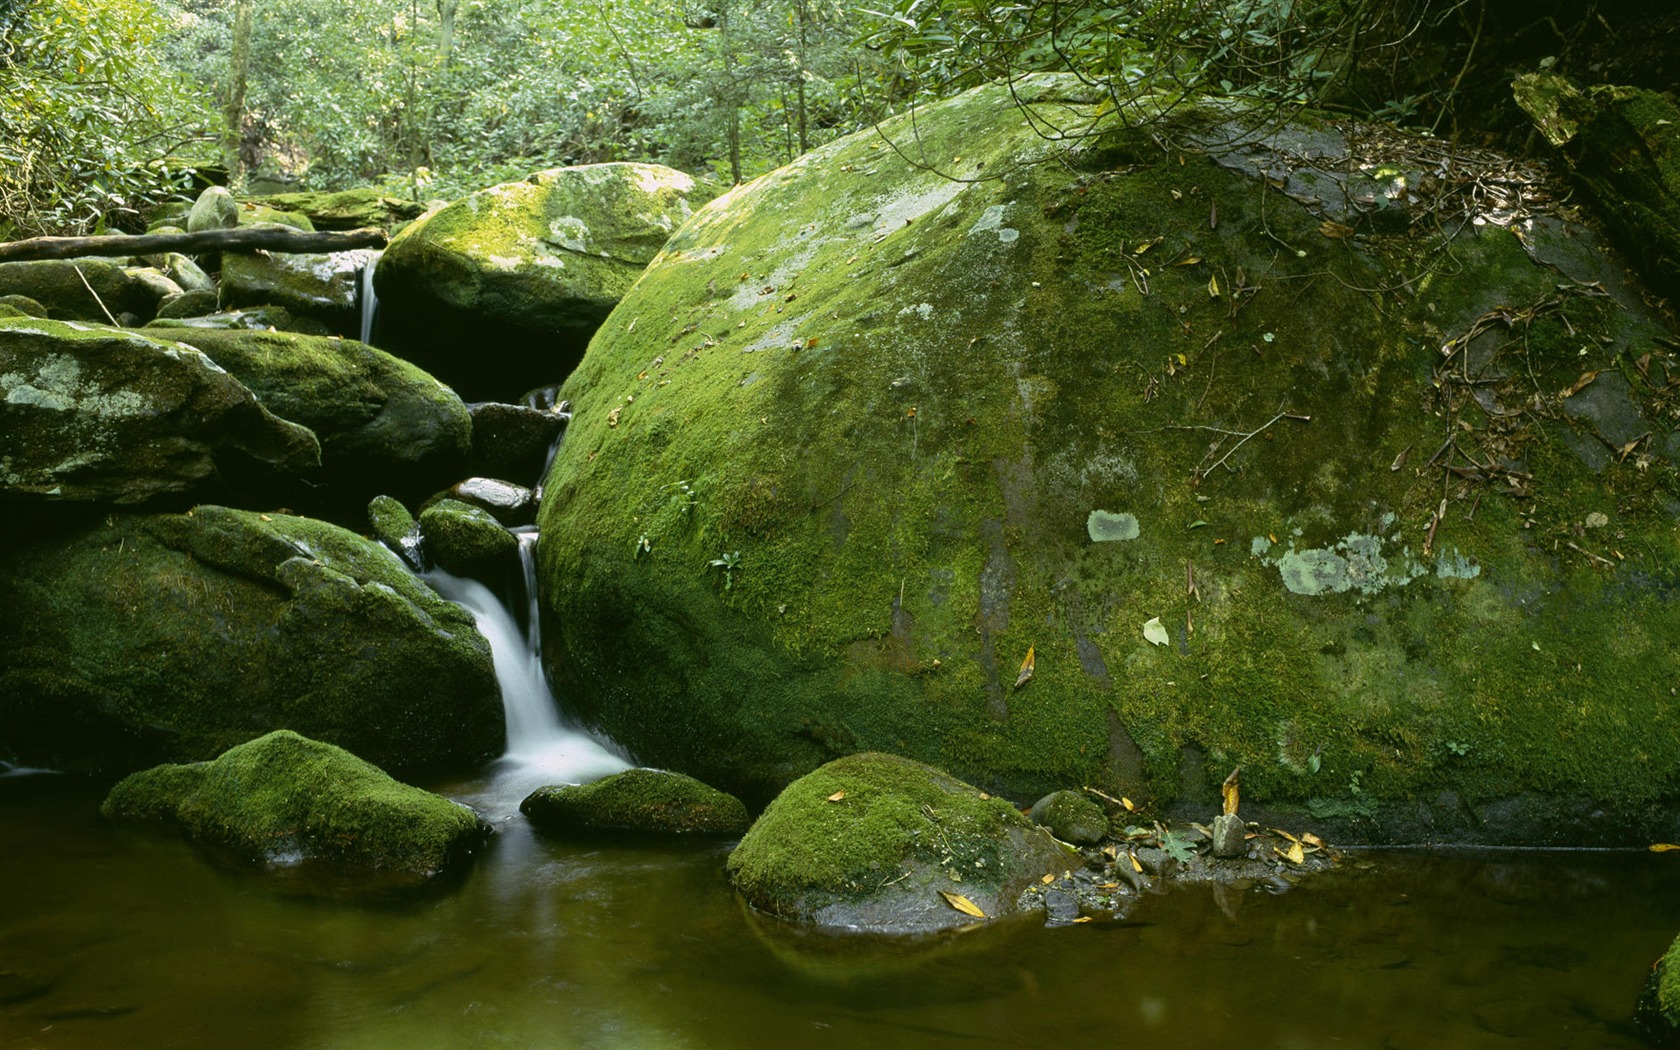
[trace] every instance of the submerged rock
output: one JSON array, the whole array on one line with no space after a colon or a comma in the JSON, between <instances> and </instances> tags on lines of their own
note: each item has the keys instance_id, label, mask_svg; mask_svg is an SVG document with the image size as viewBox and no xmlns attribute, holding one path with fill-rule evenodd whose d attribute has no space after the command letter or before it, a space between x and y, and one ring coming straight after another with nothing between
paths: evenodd
<instances>
[{"instance_id":1,"label":"submerged rock","mask_svg":"<svg viewBox=\"0 0 1680 1050\"><path fill-rule=\"evenodd\" d=\"M345 747L393 772L470 768L500 752L505 737L502 708L488 645L465 610L436 596L382 546L335 526L304 518L203 506L185 514L103 516L100 521L0 548L0 712L0 758L27 765L87 772L127 771L163 761L202 761L257 735L284 727Z\"/></svg>"},{"instance_id":2,"label":"submerged rock","mask_svg":"<svg viewBox=\"0 0 1680 1050\"><path fill-rule=\"evenodd\" d=\"M746 832L749 822L746 809L738 799L685 775L651 769L630 769L588 784L542 787L524 800L520 808L534 826L551 833L627 832L678 835L709 834L735 836Z\"/></svg>"},{"instance_id":3,"label":"submerged rock","mask_svg":"<svg viewBox=\"0 0 1680 1050\"><path fill-rule=\"evenodd\" d=\"M273 413L311 428L321 441L322 481L340 488L358 505L380 491L419 495L459 477L471 445L471 420L466 408L453 391L406 361L356 341L283 332L228 329L185 328L168 330L169 336L198 348L239 380Z\"/></svg>"},{"instance_id":4,"label":"submerged rock","mask_svg":"<svg viewBox=\"0 0 1680 1050\"><path fill-rule=\"evenodd\" d=\"M473 399L505 398L530 386L561 379L572 369L591 334L692 209L712 195L686 174L654 164L615 163L541 171L522 181L488 188L433 212L404 229L382 254L374 278L381 305L381 344L417 362Z\"/></svg>"},{"instance_id":5,"label":"submerged rock","mask_svg":"<svg viewBox=\"0 0 1680 1050\"><path fill-rule=\"evenodd\" d=\"M197 489L225 474L231 478L308 473L319 466L321 450L310 430L272 414L235 378L193 347L138 332L44 320L0 318L0 430L7 438L0 460L0 492L36 500L136 503Z\"/></svg>"},{"instance_id":6,"label":"submerged rock","mask_svg":"<svg viewBox=\"0 0 1680 1050\"><path fill-rule=\"evenodd\" d=\"M324 865L335 874L375 879L384 887L422 884L458 871L491 830L471 809L421 789L405 785L346 750L281 729L227 750L214 760L182 765L163 765L131 774L112 789L100 810L108 819L177 825L193 839L230 852L246 862L281 866Z\"/></svg>"},{"instance_id":7,"label":"submerged rock","mask_svg":"<svg viewBox=\"0 0 1680 1050\"><path fill-rule=\"evenodd\" d=\"M1187 105L1146 126L1126 127L1077 83L1033 77L1016 88L1043 123L1028 122L1004 85L980 88L884 126L903 158L870 133L836 141L713 202L682 227L604 325L561 392L576 412L544 488L538 562L551 631L544 659L569 704L647 761L702 777L755 803L834 755L858 748L902 751L1024 801L1072 783L1205 815L1223 774L1242 766L1245 804L1308 811L1322 831L1366 840L1649 841L1680 833L1680 734L1669 733L1680 670L1680 439L1669 399L1680 368L1669 329L1588 229L1546 212L1536 172L1491 154L1308 117L1284 129L1252 128L1225 109ZM1617 411L1574 417L1570 404L1598 396ZM1494 175L1512 184L1499 202L1474 190Z\"/></svg>"},{"instance_id":8,"label":"submerged rock","mask_svg":"<svg viewBox=\"0 0 1680 1050\"><path fill-rule=\"evenodd\" d=\"M793 782L769 805L729 857L728 870L733 884L754 907L780 917L832 927L909 932L943 929L1016 912L1022 892L1046 874L1075 863L1052 839L1003 800L994 798L930 766L894 755L863 753L836 760ZM963 910L949 895L962 898L984 916Z\"/></svg>"}]
</instances>

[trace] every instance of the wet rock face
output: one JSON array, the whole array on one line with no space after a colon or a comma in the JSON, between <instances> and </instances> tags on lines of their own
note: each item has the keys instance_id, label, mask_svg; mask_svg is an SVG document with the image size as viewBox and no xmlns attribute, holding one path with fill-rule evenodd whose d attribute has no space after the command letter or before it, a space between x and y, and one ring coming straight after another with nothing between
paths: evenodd
<instances>
[{"instance_id":1,"label":"wet rock face","mask_svg":"<svg viewBox=\"0 0 1680 1050\"><path fill-rule=\"evenodd\" d=\"M30 318L0 320L0 430L7 438L0 462L0 489L9 495L36 500L91 501L130 504L201 488L221 472L233 477L309 473L319 466L319 445L312 431L269 413L239 381L192 347L133 332Z\"/></svg>"},{"instance_id":2,"label":"wet rock face","mask_svg":"<svg viewBox=\"0 0 1680 1050\"><path fill-rule=\"evenodd\" d=\"M380 545L335 526L302 518L201 506L186 515L109 515L98 522L0 550L0 642L8 656L0 675L0 756L29 765L80 771L121 772L165 761L201 761L262 733L286 727L349 749L391 771L469 768L501 751L504 719L488 646L465 611L437 597Z\"/></svg>"},{"instance_id":3,"label":"wet rock face","mask_svg":"<svg viewBox=\"0 0 1680 1050\"><path fill-rule=\"evenodd\" d=\"M359 295L361 272L374 253L362 250L321 253L224 252L221 271L220 300L223 306L273 305L324 322L338 335L353 336L359 331Z\"/></svg>"},{"instance_id":4,"label":"wet rock face","mask_svg":"<svg viewBox=\"0 0 1680 1050\"><path fill-rule=\"evenodd\" d=\"M518 550L518 540L486 510L447 497L424 509L418 518L426 557L445 571L482 580L498 580L515 569Z\"/></svg>"},{"instance_id":5,"label":"wet rock face","mask_svg":"<svg viewBox=\"0 0 1680 1050\"><path fill-rule=\"evenodd\" d=\"M1009 805L934 768L896 756L866 752L834 761L789 785L755 822L727 862L732 882L754 907L784 918L841 928L912 932L950 928L1017 912L1022 893L1046 874L1068 866L1067 855L1048 836Z\"/></svg>"},{"instance_id":6,"label":"wet rock face","mask_svg":"<svg viewBox=\"0 0 1680 1050\"><path fill-rule=\"evenodd\" d=\"M556 834L594 834L616 832L668 835L740 835L748 829L747 811L739 800L682 774L650 769L630 769L585 785L542 787L522 802L520 809L537 828Z\"/></svg>"},{"instance_id":7,"label":"wet rock face","mask_svg":"<svg viewBox=\"0 0 1680 1050\"><path fill-rule=\"evenodd\" d=\"M346 750L282 729L227 750L213 761L155 767L130 775L114 787L100 810L107 819L177 825L193 839L231 853L248 863L271 866L324 865L337 874L388 888L420 886L459 870L491 830L472 810L434 794L401 783Z\"/></svg>"},{"instance_id":8,"label":"wet rock face","mask_svg":"<svg viewBox=\"0 0 1680 1050\"><path fill-rule=\"evenodd\" d=\"M684 226L607 321L561 392L576 413L544 489L540 573L552 624L548 666L571 703L642 757L760 801L835 755L871 748L909 753L1024 802L1071 784L1158 803L1208 790L1241 765L1246 801L1307 812L1345 836L1518 837L1515 826L1467 819L1503 797L1597 800L1616 814L1586 836L1634 841L1679 830L1661 801L1680 791L1680 736L1665 733L1680 675L1680 549L1673 336L1589 231L1548 212L1534 172L1505 158L1338 123L1240 135L1228 111L1182 109L1168 126L1103 125L1071 146L1039 137L1003 89L980 88L885 129L916 166L869 134L833 143L710 204ZM1611 413L1571 413L1602 382L1645 424L1602 458L1582 451ZM1033 80L1025 96L1054 127L1108 121L1062 81ZM1207 759L1181 778L1185 754Z\"/></svg>"},{"instance_id":9,"label":"wet rock face","mask_svg":"<svg viewBox=\"0 0 1680 1050\"><path fill-rule=\"evenodd\" d=\"M562 379L575 364L587 340L679 224L713 193L683 173L655 165L621 163L546 170L520 181L483 190L414 222L395 238L378 263L374 283L381 302L381 344L417 362L473 399L511 398L525 388Z\"/></svg>"}]
</instances>

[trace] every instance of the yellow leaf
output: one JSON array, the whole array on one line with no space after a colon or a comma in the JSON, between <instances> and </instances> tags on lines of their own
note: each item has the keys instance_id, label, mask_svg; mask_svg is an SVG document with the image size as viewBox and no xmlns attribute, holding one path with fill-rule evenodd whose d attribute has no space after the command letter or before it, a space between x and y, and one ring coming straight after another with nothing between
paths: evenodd
<instances>
[{"instance_id":1,"label":"yellow leaf","mask_svg":"<svg viewBox=\"0 0 1680 1050\"><path fill-rule=\"evenodd\" d=\"M1052 873L1046 873L1041 879L1042 884L1049 885L1055 881L1055 875Z\"/></svg>"},{"instance_id":2,"label":"yellow leaf","mask_svg":"<svg viewBox=\"0 0 1680 1050\"><path fill-rule=\"evenodd\" d=\"M837 802L841 800L845 797L846 793L844 790L839 790L827 797L827 802Z\"/></svg>"},{"instance_id":3,"label":"yellow leaf","mask_svg":"<svg viewBox=\"0 0 1680 1050\"><path fill-rule=\"evenodd\" d=\"M1294 835L1281 829L1275 828L1270 828L1269 830L1278 835L1292 842L1300 842L1301 840Z\"/></svg>"},{"instance_id":4,"label":"yellow leaf","mask_svg":"<svg viewBox=\"0 0 1680 1050\"><path fill-rule=\"evenodd\" d=\"M1222 806L1224 815L1233 815L1237 813L1239 802L1238 775L1240 771L1240 766L1232 771L1224 781L1221 787Z\"/></svg>"},{"instance_id":5,"label":"yellow leaf","mask_svg":"<svg viewBox=\"0 0 1680 1050\"><path fill-rule=\"evenodd\" d=\"M1164 239L1161 235L1147 242L1141 244L1134 249L1134 255L1141 255L1160 243Z\"/></svg>"},{"instance_id":6,"label":"yellow leaf","mask_svg":"<svg viewBox=\"0 0 1680 1050\"><path fill-rule=\"evenodd\" d=\"M967 915L978 918L986 918L985 913L967 897L939 889L940 895L950 907Z\"/></svg>"},{"instance_id":7,"label":"yellow leaf","mask_svg":"<svg viewBox=\"0 0 1680 1050\"><path fill-rule=\"evenodd\" d=\"M1121 802L1125 809L1129 812L1135 811L1135 807L1133 803L1129 798L1122 796Z\"/></svg>"},{"instance_id":8,"label":"yellow leaf","mask_svg":"<svg viewBox=\"0 0 1680 1050\"><path fill-rule=\"evenodd\" d=\"M1282 851L1273 846L1273 852L1295 864L1300 864L1304 862L1304 850L1299 842L1292 842L1288 850Z\"/></svg>"},{"instance_id":9,"label":"yellow leaf","mask_svg":"<svg viewBox=\"0 0 1680 1050\"><path fill-rule=\"evenodd\" d=\"M1188 266L1198 264L1203 260L1201 256L1192 255L1171 264L1174 266Z\"/></svg>"},{"instance_id":10,"label":"yellow leaf","mask_svg":"<svg viewBox=\"0 0 1680 1050\"><path fill-rule=\"evenodd\" d=\"M1216 276L1210 276L1207 288L1210 298L1219 299L1221 292Z\"/></svg>"},{"instance_id":11,"label":"yellow leaf","mask_svg":"<svg viewBox=\"0 0 1680 1050\"><path fill-rule=\"evenodd\" d=\"M1302 835L1300 841L1305 844L1320 848L1325 848L1325 842L1313 833L1308 832Z\"/></svg>"},{"instance_id":12,"label":"yellow leaf","mask_svg":"<svg viewBox=\"0 0 1680 1050\"><path fill-rule=\"evenodd\" d=\"M1667 852L1680 850L1680 844L1664 843L1657 843L1648 847L1649 851L1654 852Z\"/></svg>"},{"instance_id":13,"label":"yellow leaf","mask_svg":"<svg viewBox=\"0 0 1680 1050\"><path fill-rule=\"evenodd\" d=\"M1135 872L1141 874L1143 870L1142 866L1134 854L1128 853L1128 857Z\"/></svg>"},{"instance_id":14,"label":"yellow leaf","mask_svg":"<svg viewBox=\"0 0 1680 1050\"><path fill-rule=\"evenodd\" d=\"M1017 689L1024 685L1033 676L1035 667L1035 655L1033 646L1030 646L1020 666L1019 673L1014 685Z\"/></svg>"},{"instance_id":15,"label":"yellow leaf","mask_svg":"<svg viewBox=\"0 0 1680 1050\"><path fill-rule=\"evenodd\" d=\"M1083 923L1088 923L1094 920L1091 916L1080 915L1071 921L1076 924Z\"/></svg>"}]
</instances>

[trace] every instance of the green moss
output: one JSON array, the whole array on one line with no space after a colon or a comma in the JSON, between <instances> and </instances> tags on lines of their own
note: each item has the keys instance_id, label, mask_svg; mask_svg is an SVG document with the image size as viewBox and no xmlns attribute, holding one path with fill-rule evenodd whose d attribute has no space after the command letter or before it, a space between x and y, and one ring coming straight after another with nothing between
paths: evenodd
<instances>
[{"instance_id":1,"label":"green moss","mask_svg":"<svg viewBox=\"0 0 1680 1050\"><path fill-rule=\"evenodd\" d=\"M736 798L684 775L659 770L631 769L585 785L540 788L522 802L521 809L537 828L557 832L627 831L666 834L700 834L739 835L747 830L749 819L744 805Z\"/></svg>"},{"instance_id":2,"label":"green moss","mask_svg":"<svg viewBox=\"0 0 1680 1050\"><path fill-rule=\"evenodd\" d=\"M418 519L427 556L446 571L464 575L480 575L517 556L518 540L487 511L454 499L443 499L424 509Z\"/></svg>"},{"instance_id":3,"label":"green moss","mask_svg":"<svg viewBox=\"0 0 1680 1050\"><path fill-rule=\"evenodd\" d=\"M549 668L573 704L647 758L759 799L841 749L903 751L1024 801L1069 784L1117 785L1130 761L1112 726L1134 739L1154 792L1175 795L1184 749L1206 752L1212 782L1242 764L1246 799L1374 812L1451 792L1473 805L1521 792L1582 795L1630 809L1613 835L1660 816L1643 807L1680 789L1680 737L1630 734L1670 720L1667 679L1679 678L1674 468L1662 459L1590 469L1569 442L1582 425L1557 396L1584 372L1662 351L1644 307L1559 288L1554 263L1580 281L1609 280L1601 259L1541 234L1467 227L1456 236L1325 237L1317 215L1204 157L1163 153L1141 134L1116 129L1055 165L1001 88L968 93L887 132L948 174L1008 176L964 183L907 164L872 135L842 140L718 200L682 228L599 333L563 391L578 412L546 486L540 556L544 600L556 615ZM1566 546L1589 511L1617 508L1615 573ZM1271 561L1289 550L1333 553L1343 564L1329 585L1295 593ZM1489 381L1442 391L1442 347L1480 324L1468 355ZM1470 480L1429 460L1449 432L1460 449L1519 472ZM1091 543L1090 511L1126 506L1140 529L1130 543ZM1642 385L1634 398L1653 427L1666 426L1658 396ZM1169 627L1170 646L1150 646L1140 629L1152 617ZM1079 107L1050 99L1044 115L1077 123ZM739 551L729 587L707 563ZM1014 686L1029 648L1036 673Z\"/></svg>"},{"instance_id":4,"label":"green moss","mask_svg":"<svg viewBox=\"0 0 1680 1050\"><path fill-rule=\"evenodd\" d=\"M459 865L489 830L471 810L436 795L403 784L345 750L282 729L228 750L214 761L157 767L130 775L112 789L101 809L108 819L174 823L196 840L232 851L248 862L287 864L319 860L340 868L399 876L420 883Z\"/></svg>"}]
</instances>

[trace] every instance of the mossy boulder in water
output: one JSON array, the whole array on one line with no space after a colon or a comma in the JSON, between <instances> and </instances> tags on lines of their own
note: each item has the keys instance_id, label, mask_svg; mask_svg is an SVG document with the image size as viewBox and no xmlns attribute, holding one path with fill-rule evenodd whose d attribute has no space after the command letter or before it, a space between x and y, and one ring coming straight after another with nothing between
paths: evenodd
<instances>
[{"instance_id":1,"label":"mossy boulder in water","mask_svg":"<svg viewBox=\"0 0 1680 1050\"><path fill-rule=\"evenodd\" d=\"M421 364L472 399L509 397L527 388L563 378L575 364L591 334L680 223L711 194L684 173L655 165L617 163L549 170L475 193L411 224L394 239L378 263L374 280L381 302L381 344Z\"/></svg>"},{"instance_id":2,"label":"mossy boulder in water","mask_svg":"<svg viewBox=\"0 0 1680 1050\"><path fill-rule=\"evenodd\" d=\"M322 479L359 504L382 491L418 497L458 478L465 466L472 439L470 414L454 392L410 363L356 341L282 332L188 327L168 330L167 335L197 348L249 388L272 413L311 428L321 441Z\"/></svg>"},{"instance_id":3,"label":"mossy boulder in water","mask_svg":"<svg viewBox=\"0 0 1680 1050\"><path fill-rule=\"evenodd\" d=\"M319 445L310 430L268 412L245 386L199 351L183 344L130 331L46 320L0 318L0 431L7 437L0 459L0 492L34 500L136 503L200 488L226 474L227 480L312 472L320 463Z\"/></svg>"},{"instance_id":4,"label":"mossy boulder in water","mask_svg":"<svg viewBox=\"0 0 1680 1050\"><path fill-rule=\"evenodd\" d=\"M1127 127L1077 84L1037 77L1009 89L983 87L882 127L898 151L872 133L839 140L712 203L683 226L606 323L561 392L577 412L546 483L539 558L550 672L571 706L650 762L690 773L755 802L827 759L861 748L904 752L1023 802L1075 783L1208 817L1225 774L1241 765L1245 813L1290 806L1299 825L1360 838L1642 843L1680 833L1680 733L1674 731L1680 664L1680 438L1675 434L1673 334L1588 231L1546 211L1538 173L1496 156L1351 124L1250 127L1229 109L1185 106L1145 127ZM1512 183L1498 202L1477 191L1495 175Z\"/></svg>"},{"instance_id":5,"label":"mossy boulder in water","mask_svg":"<svg viewBox=\"0 0 1680 1050\"><path fill-rule=\"evenodd\" d=\"M1642 990L1636 1005L1635 1022L1652 1047L1669 1050L1680 1047L1680 938L1677 938L1653 968Z\"/></svg>"},{"instance_id":6,"label":"mossy boulder in water","mask_svg":"<svg viewBox=\"0 0 1680 1050\"><path fill-rule=\"evenodd\" d=\"M542 787L525 799L520 808L533 825L547 832L561 833L629 832L668 835L698 834L741 835L749 824L746 808L738 799L685 775L659 770L638 768L617 773L589 784Z\"/></svg>"},{"instance_id":7,"label":"mossy boulder in water","mask_svg":"<svg viewBox=\"0 0 1680 1050\"><path fill-rule=\"evenodd\" d=\"M753 906L780 917L836 927L912 933L969 924L979 918L946 896L961 897L990 919L1015 912L1021 892L1048 873L1062 871L1072 860L1052 839L1002 799L994 798L930 766L894 755L864 752L831 762L790 784L759 817L727 861L731 881Z\"/></svg>"},{"instance_id":8,"label":"mossy boulder in water","mask_svg":"<svg viewBox=\"0 0 1680 1050\"><path fill-rule=\"evenodd\" d=\"M444 498L425 508L418 518L427 559L452 574L488 580L498 579L515 569L518 552L518 539L486 510L451 498Z\"/></svg>"},{"instance_id":9,"label":"mossy boulder in water","mask_svg":"<svg viewBox=\"0 0 1680 1050\"><path fill-rule=\"evenodd\" d=\"M100 810L107 819L178 825L191 839L230 852L245 862L284 866L321 864L336 874L376 880L383 887L419 885L457 871L489 833L489 827L468 808L421 789L405 785L346 750L281 729L229 749L213 761L159 766L132 774L113 787Z\"/></svg>"},{"instance_id":10,"label":"mossy boulder in water","mask_svg":"<svg viewBox=\"0 0 1680 1050\"><path fill-rule=\"evenodd\" d=\"M185 514L104 516L100 521L9 544L0 556L0 748L0 758L33 766L86 771L126 771L164 761L200 761L258 735L283 727L345 747L391 771L469 768L500 752L505 735L502 708L488 645L463 609L436 596L382 546L335 526L304 518L203 506Z\"/></svg>"}]
</instances>

